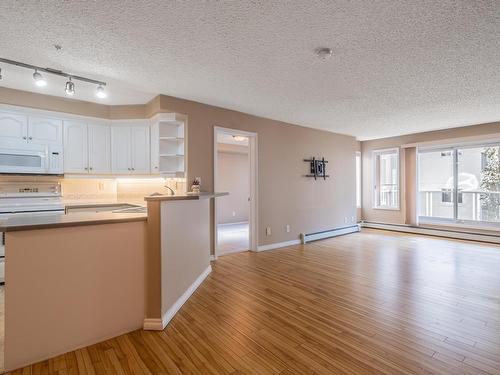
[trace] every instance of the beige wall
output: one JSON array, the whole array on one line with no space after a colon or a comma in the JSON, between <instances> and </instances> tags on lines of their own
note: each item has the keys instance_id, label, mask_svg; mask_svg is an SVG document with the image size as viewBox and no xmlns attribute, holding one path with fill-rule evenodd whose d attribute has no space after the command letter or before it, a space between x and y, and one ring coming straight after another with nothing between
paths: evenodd
<instances>
[{"instance_id":1,"label":"beige wall","mask_svg":"<svg viewBox=\"0 0 500 375\"><path fill-rule=\"evenodd\" d=\"M213 190L213 148L214 126L217 126L258 133L258 152L259 210L258 221L259 245L269 244L298 239L301 232L307 233L330 229L345 225L345 219L350 223L352 217L356 218L355 195L355 154L358 144L354 137L336 134L289 124L203 104L161 95L161 110L188 114L188 182L196 176L202 176L202 190ZM331 177L325 181L304 177L309 166L302 160L311 156L324 157L329 161L327 170ZM264 230L269 225L272 229L272 236L266 236ZM291 232L286 234L285 225L291 224Z\"/></svg>"},{"instance_id":2,"label":"beige wall","mask_svg":"<svg viewBox=\"0 0 500 375\"><path fill-rule=\"evenodd\" d=\"M7 370L17 368L119 335L140 328L144 320L145 286L144 263L146 222L125 223L13 232L6 233L5 365Z\"/></svg>"},{"instance_id":3,"label":"beige wall","mask_svg":"<svg viewBox=\"0 0 500 375\"><path fill-rule=\"evenodd\" d=\"M414 206L416 178L416 158L414 148L404 149L400 149L400 184L401 188L400 205L400 210L395 211L391 210L387 210L373 209L372 178L372 151L379 149L392 148L415 143L430 142L443 142L452 141L460 138L475 137L487 139L493 135L500 135L500 122L483 124L437 131L414 134L403 136L386 138L361 142L363 179L362 184L362 219L369 221L400 224L412 224L412 218L416 215Z\"/></svg>"},{"instance_id":4,"label":"beige wall","mask_svg":"<svg viewBox=\"0 0 500 375\"><path fill-rule=\"evenodd\" d=\"M243 222L247 222L249 218L249 203L248 199L250 194L249 190L249 164L248 147L242 146L237 146L237 149L224 147L225 145L219 143L217 172L218 176L218 189L222 191L229 192L228 196L218 198L218 223L222 224Z\"/></svg>"},{"instance_id":5,"label":"beige wall","mask_svg":"<svg viewBox=\"0 0 500 375\"><path fill-rule=\"evenodd\" d=\"M105 118L119 118L136 115L149 117L158 112L176 112L188 115L188 181L192 181L196 176L202 177L202 190L208 191L213 190L213 132L214 126L219 126L258 133L258 190L259 208L258 221L259 245L281 242L298 238L301 232L307 233L330 229L344 225L357 215L355 204L355 161L354 156L359 144L354 137L298 126L182 99L161 95L142 106L107 106L3 88L0 88L0 103L16 105ZM326 181L316 181L302 176L307 172L307 164L301 160L310 156L324 157L329 160L328 173L332 176ZM272 236L266 236L264 230L269 225L272 229ZM291 233L286 233L285 228L287 224L291 224ZM213 206L211 212L213 218Z\"/></svg>"}]
</instances>

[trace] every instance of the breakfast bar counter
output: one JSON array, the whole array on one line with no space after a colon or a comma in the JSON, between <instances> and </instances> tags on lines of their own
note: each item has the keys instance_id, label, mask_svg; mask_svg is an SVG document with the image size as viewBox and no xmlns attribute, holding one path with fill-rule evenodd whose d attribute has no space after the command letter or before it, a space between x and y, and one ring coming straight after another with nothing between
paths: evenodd
<instances>
[{"instance_id":1,"label":"breakfast bar counter","mask_svg":"<svg viewBox=\"0 0 500 375\"><path fill-rule=\"evenodd\" d=\"M2 220L0 218L0 232L7 232L29 230L71 227L89 225L109 224L139 221L147 221L147 213L119 213L108 211L106 212L77 212L68 214L60 213L41 215L34 214L30 216L25 215L21 216L16 216Z\"/></svg>"}]
</instances>

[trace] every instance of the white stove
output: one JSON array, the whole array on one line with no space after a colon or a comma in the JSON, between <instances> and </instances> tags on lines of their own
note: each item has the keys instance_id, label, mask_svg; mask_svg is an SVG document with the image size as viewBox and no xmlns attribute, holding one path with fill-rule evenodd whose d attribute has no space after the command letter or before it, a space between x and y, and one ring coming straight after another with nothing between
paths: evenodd
<instances>
[{"instance_id":1,"label":"white stove","mask_svg":"<svg viewBox=\"0 0 500 375\"><path fill-rule=\"evenodd\" d=\"M27 215L42 215L59 214L64 213L64 205L62 202L61 187L58 182L0 182L0 220L4 220L14 216ZM0 253L0 283L4 283L5 242L5 236L1 232Z\"/></svg>"}]
</instances>

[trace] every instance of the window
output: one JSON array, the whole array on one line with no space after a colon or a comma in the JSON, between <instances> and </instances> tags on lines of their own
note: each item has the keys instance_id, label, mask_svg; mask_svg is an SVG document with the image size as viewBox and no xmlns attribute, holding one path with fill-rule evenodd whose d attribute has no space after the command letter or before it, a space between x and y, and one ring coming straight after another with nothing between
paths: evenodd
<instances>
[{"instance_id":1,"label":"window","mask_svg":"<svg viewBox=\"0 0 500 375\"><path fill-rule=\"evenodd\" d=\"M500 223L500 145L486 145L455 147L437 150L419 150L418 167L418 213L421 221L432 219L451 222L493 225Z\"/></svg>"},{"instance_id":2,"label":"window","mask_svg":"<svg viewBox=\"0 0 500 375\"><path fill-rule=\"evenodd\" d=\"M360 152L356 152L355 161L356 159L356 207L359 208L361 207L361 154Z\"/></svg>"},{"instance_id":3,"label":"window","mask_svg":"<svg viewBox=\"0 0 500 375\"><path fill-rule=\"evenodd\" d=\"M399 210L399 149L395 148L396 149L378 150L373 152L373 170L374 174L373 183L374 202L373 207L383 209L390 209Z\"/></svg>"}]
</instances>

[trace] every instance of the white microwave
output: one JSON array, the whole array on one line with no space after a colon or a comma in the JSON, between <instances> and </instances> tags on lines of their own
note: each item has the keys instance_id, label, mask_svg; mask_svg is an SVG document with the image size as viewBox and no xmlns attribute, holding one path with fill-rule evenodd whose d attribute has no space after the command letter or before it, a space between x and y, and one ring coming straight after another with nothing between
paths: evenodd
<instances>
[{"instance_id":1,"label":"white microwave","mask_svg":"<svg viewBox=\"0 0 500 375\"><path fill-rule=\"evenodd\" d=\"M63 148L59 145L49 145L25 143L18 143L16 144L0 144L0 173L19 174L47 174L58 175L63 174Z\"/></svg>"}]
</instances>

